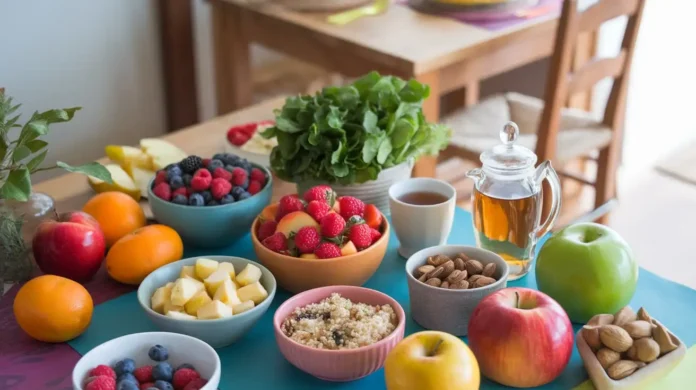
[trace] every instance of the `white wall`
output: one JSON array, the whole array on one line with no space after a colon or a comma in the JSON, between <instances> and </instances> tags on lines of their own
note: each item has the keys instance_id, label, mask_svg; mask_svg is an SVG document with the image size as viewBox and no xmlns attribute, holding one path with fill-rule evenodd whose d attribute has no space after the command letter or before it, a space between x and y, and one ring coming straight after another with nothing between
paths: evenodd
<instances>
[{"instance_id":1,"label":"white wall","mask_svg":"<svg viewBox=\"0 0 696 390\"><path fill-rule=\"evenodd\" d=\"M23 104L22 111L27 118L34 110L79 106L83 106L71 123L55 125L47 138L51 147L46 163L60 159L73 163L80 163L104 156L103 146L112 143L134 144L142 137L158 135L165 131L163 96L155 0L97 0L2 0L0 4L0 18L3 32L0 36L0 87L5 87L7 93Z\"/></svg>"}]
</instances>

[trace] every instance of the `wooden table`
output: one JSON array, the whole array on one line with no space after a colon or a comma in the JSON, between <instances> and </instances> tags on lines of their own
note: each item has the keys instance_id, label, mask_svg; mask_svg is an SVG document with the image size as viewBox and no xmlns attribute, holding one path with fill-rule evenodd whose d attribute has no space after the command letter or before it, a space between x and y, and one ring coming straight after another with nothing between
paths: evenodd
<instances>
[{"instance_id":1,"label":"wooden table","mask_svg":"<svg viewBox=\"0 0 696 390\"><path fill-rule=\"evenodd\" d=\"M531 20L500 30L492 31L446 18L423 14L401 5L392 5L386 13L373 17L365 17L345 26L336 26L325 22L326 14L294 12L270 1L228 0L212 0L217 106L218 113L225 113L250 105L252 97L250 58L250 43L257 43L289 55L350 77L359 76L373 70L406 78L415 78L431 87L431 97L424 105L424 112L429 121L438 121L440 116L440 95L464 89L464 95L459 94L464 106L476 103L479 96L479 81L549 56L552 50L557 18L552 16ZM415 176L434 176L435 159L422 159L413 171Z\"/></svg>"}]
</instances>

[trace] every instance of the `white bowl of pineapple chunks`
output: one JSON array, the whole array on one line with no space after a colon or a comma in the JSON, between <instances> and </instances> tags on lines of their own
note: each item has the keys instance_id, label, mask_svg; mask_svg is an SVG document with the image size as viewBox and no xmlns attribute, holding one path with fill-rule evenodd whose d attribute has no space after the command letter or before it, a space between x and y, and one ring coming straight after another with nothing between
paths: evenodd
<instances>
[{"instance_id":1,"label":"white bowl of pineapple chunks","mask_svg":"<svg viewBox=\"0 0 696 390\"><path fill-rule=\"evenodd\" d=\"M268 309L276 293L276 280L269 270L260 264L243 258L226 256L207 256L184 259L164 266L149 274L138 288L138 299L141 306L155 326L165 331L184 334L198 338L217 348L227 346L233 343L249 331Z\"/></svg>"}]
</instances>

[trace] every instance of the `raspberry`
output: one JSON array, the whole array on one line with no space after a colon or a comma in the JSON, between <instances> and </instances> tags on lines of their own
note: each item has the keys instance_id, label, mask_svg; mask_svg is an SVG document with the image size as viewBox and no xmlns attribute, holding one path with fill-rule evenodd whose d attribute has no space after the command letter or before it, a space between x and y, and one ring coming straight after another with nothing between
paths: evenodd
<instances>
[{"instance_id":1,"label":"raspberry","mask_svg":"<svg viewBox=\"0 0 696 390\"><path fill-rule=\"evenodd\" d=\"M148 382L140 384L140 390L150 390L150 389L155 387L155 384L152 382Z\"/></svg>"},{"instance_id":2,"label":"raspberry","mask_svg":"<svg viewBox=\"0 0 696 390\"><path fill-rule=\"evenodd\" d=\"M195 370L184 368L176 371L173 377L172 384L176 389L182 389L186 387L190 382L201 377Z\"/></svg>"},{"instance_id":3,"label":"raspberry","mask_svg":"<svg viewBox=\"0 0 696 390\"><path fill-rule=\"evenodd\" d=\"M310 202L314 200L326 202L329 206L333 206L335 199L336 194L330 186L326 185L320 185L311 188L304 193L303 197L306 202Z\"/></svg>"},{"instance_id":4,"label":"raspberry","mask_svg":"<svg viewBox=\"0 0 696 390\"><path fill-rule=\"evenodd\" d=\"M213 178L221 178L227 180L225 181L230 181L232 178L232 173L228 171L224 168L223 167L219 167L214 170L213 174Z\"/></svg>"},{"instance_id":5,"label":"raspberry","mask_svg":"<svg viewBox=\"0 0 696 390\"><path fill-rule=\"evenodd\" d=\"M366 222L370 227L374 229L378 229L381 225L382 221L382 214L376 206L372 204L369 204L365 206L364 214L364 218Z\"/></svg>"},{"instance_id":6,"label":"raspberry","mask_svg":"<svg viewBox=\"0 0 696 390\"><path fill-rule=\"evenodd\" d=\"M191 180L191 189L197 192L203 191L209 188L212 181L212 176L207 169L198 169Z\"/></svg>"},{"instance_id":7,"label":"raspberry","mask_svg":"<svg viewBox=\"0 0 696 390\"><path fill-rule=\"evenodd\" d=\"M374 229L371 229L371 233L372 243L374 243L381 238L382 234L378 230Z\"/></svg>"},{"instance_id":8,"label":"raspberry","mask_svg":"<svg viewBox=\"0 0 696 390\"><path fill-rule=\"evenodd\" d=\"M316 228L310 226L306 226L299 229L299 230L294 237L294 241L295 245L300 252L301 253L312 253L319 244L321 240L319 233Z\"/></svg>"},{"instance_id":9,"label":"raspberry","mask_svg":"<svg viewBox=\"0 0 696 390\"><path fill-rule=\"evenodd\" d=\"M207 380L200 378L192 380L188 385L185 386L183 390L199 390L207 384Z\"/></svg>"},{"instance_id":10,"label":"raspberry","mask_svg":"<svg viewBox=\"0 0 696 390\"><path fill-rule=\"evenodd\" d=\"M365 204L360 200L356 198L349 196L344 196L339 199L340 215L346 220L353 216L357 215L363 217L365 209Z\"/></svg>"},{"instance_id":11,"label":"raspberry","mask_svg":"<svg viewBox=\"0 0 696 390\"><path fill-rule=\"evenodd\" d=\"M176 196L177 195L183 195L184 197L188 197L188 190L184 187L174 190L171 194L172 198Z\"/></svg>"},{"instance_id":12,"label":"raspberry","mask_svg":"<svg viewBox=\"0 0 696 390\"><path fill-rule=\"evenodd\" d=\"M110 376L102 375L104 376L99 376L90 381L85 387L85 390L116 390L116 380Z\"/></svg>"},{"instance_id":13,"label":"raspberry","mask_svg":"<svg viewBox=\"0 0 696 390\"><path fill-rule=\"evenodd\" d=\"M222 178L216 178L212 180L210 188L212 195L214 199L220 200L231 191L232 186L230 182ZM217 169L222 169L221 167Z\"/></svg>"},{"instance_id":14,"label":"raspberry","mask_svg":"<svg viewBox=\"0 0 696 390\"><path fill-rule=\"evenodd\" d=\"M262 244L271 250L280 253L287 251L288 247L287 246L287 239L285 235L281 232L277 232L262 241Z\"/></svg>"},{"instance_id":15,"label":"raspberry","mask_svg":"<svg viewBox=\"0 0 696 390\"><path fill-rule=\"evenodd\" d=\"M266 180L266 176L265 174L262 170L257 168L253 168L251 171L250 175L250 179L253 180L257 181L263 185L263 183L264 185Z\"/></svg>"},{"instance_id":16,"label":"raspberry","mask_svg":"<svg viewBox=\"0 0 696 390\"><path fill-rule=\"evenodd\" d=\"M280 220L284 216L292 212L297 211L301 211L304 209L304 205L302 201L296 196L292 195L287 195L282 197L279 201L278 208L276 214L276 220Z\"/></svg>"},{"instance_id":17,"label":"raspberry","mask_svg":"<svg viewBox=\"0 0 696 390\"><path fill-rule=\"evenodd\" d=\"M353 242L357 249L360 250L369 247L372 243L372 237L371 228L366 224L357 224L350 227L348 235L349 240Z\"/></svg>"},{"instance_id":18,"label":"raspberry","mask_svg":"<svg viewBox=\"0 0 696 390\"><path fill-rule=\"evenodd\" d=\"M133 374L137 380L141 383L151 381L152 379L152 370L153 370L152 366L144 366L138 368L134 370Z\"/></svg>"},{"instance_id":19,"label":"raspberry","mask_svg":"<svg viewBox=\"0 0 696 390\"><path fill-rule=\"evenodd\" d=\"M248 177L247 172L244 168L237 167L233 169L232 174L232 178L231 182L236 186L243 186L244 183L247 182Z\"/></svg>"},{"instance_id":20,"label":"raspberry","mask_svg":"<svg viewBox=\"0 0 696 390\"><path fill-rule=\"evenodd\" d=\"M248 192L252 195L254 195L261 191L262 187L263 186L261 182L254 180L252 180L249 184L247 191Z\"/></svg>"},{"instance_id":21,"label":"raspberry","mask_svg":"<svg viewBox=\"0 0 696 390\"><path fill-rule=\"evenodd\" d=\"M311 216L318 222L331 211L331 207L326 203L322 201L316 200L312 200L307 204L306 212Z\"/></svg>"},{"instance_id":22,"label":"raspberry","mask_svg":"<svg viewBox=\"0 0 696 390\"><path fill-rule=\"evenodd\" d=\"M153 188L153 193L158 197L166 201L170 201L171 199L172 194L170 186L165 182L158 184Z\"/></svg>"},{"instance_id":23,"label":"raspberry","mask_svg":"<svg viewBox=\"0 0 696 390\"><path fill-rule=\"evenodd\" d=\"M260 224L257 234L259 241L263 241L267 238L273 235L275 231L277 226L277 222L273 220L268 220Z\"/></svg>"},{"instance_id":24,"label":"raspberry","mask_svg":"<svg viewBox=\"0 0 696 390\"><path fill-rule=\"evenodd\" d=\"M322 236L330 238L336 237L340 235L343 231L345 227L345 220L339 215L335 213L330 213L323 217L320 222Z\"/></svg>"},{"instance_id":25,"label":"raspberry","mask_svg":"<svg viewBox=\"0 0 696 390\"><path fill-rule=\"evenodd\" d=\"M327 259L331 258L340 257L341 253L340 248L336 244L328 242L321 243L315 248L314 253L319 259Z\"/></svg>"},{"instance_id":26,"label":"raspberry","mask_svg":"<svg viewBox=\"0 0 696 390\"><path fill-rule=\"evenodd\" d=\"M184 173L192 173L200 169L203 165L203 161L199 156L191 155L182 160L179 165Z\"/></svg>"},{"instance_id":27,"label":"raspberry","mask_svg":"<svg viewBox=\"0 0 696 390\"><path fill-rule=\"evenodd\" d=\"M162 170L161 170L156 173L156 174L154 182L155 184L156 185L167 181L167 175L166 171Z\"/></svg>"},{"instance_id":28,"label":"raspberry","mask_svg":"<svg viewBox=\"0 0 696 390\"><path fill-rule=\"evenodd\" d=\"M110 367L106 365L99 365L88 372L88 376L92 377L103 376L108 376L113 378L114 380L117 377L115 371Z\"/></svg>"}]
</instances>

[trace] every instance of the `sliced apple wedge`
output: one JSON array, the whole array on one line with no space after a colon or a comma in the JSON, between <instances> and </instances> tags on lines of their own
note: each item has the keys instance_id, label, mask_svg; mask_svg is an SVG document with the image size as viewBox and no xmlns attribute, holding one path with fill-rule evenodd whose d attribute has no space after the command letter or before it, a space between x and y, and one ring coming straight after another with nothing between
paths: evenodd
<instances>
[{"instance_id":1,"label":"sliced apple wedge","mask_svg":"<svg viewBox=\"0 0 696 390\"><path fill-rule=\"evenodd\" d=\"M228 317L232 315L232 308L217 300L213 300L204 306L199 309L197 313L197 318L202 320L209 319L215 319Z\"/></svg>"},{"instance_id":2,"label":"sliced apple wedge","mask_svg":"<svg viewBox=\"0 0 696 390\"><path fill-rule=\"evenodd\" d=\"M241 303L237 293L237 289L233 282L229 279L226 279L217 289L213 298L222 302L229 306L232 306Z\"/></svg>"},{"instance_id":3,"label":"sliced apple wedge","mask_svg":"<svg viewBox=\"0 0 696 390\"><path fill-rule=\"evenodd\" d=\"M234 280L236 277L236 272L233 264L232 263L224 262L220 262L218 266L217 270L223 270L229 273L231 279Z\"/></svg>"},{"instance_id":4,"label":"sliced apple wedge","mask_svg":"<svg viewBox=\"0 0 696 390\"><path fill-rule=\"evenodd\" d=\"M115 191L122 192L132 197L137 201L140 201L141 191L136 185L132 178L128 174L121 166L114 164L108 164L104 166L110 172L113 183L108 183L94 177L88 175L88 182L90 186L95 192L99 193L111 191Z\"/></svg>"},{"instance_id":5,"label":"sliced apple wedge","mask_svg":"<svg viewBox=\"0 0 696 390\"><path fill-rule=\"evenodd\" d=\"M260 268L252 264L247 264L243 270L239 274L235 279L241 286L245 286L259 281L262 275L262 272Z\"/></svg>"},{"instance_id":6,"label":"sliced apple wedge","mask_svg":"<svg viewBox=\"0 0 696 390\"><path fill-rule=\"evenodd\" d=\"M172 163L176 163L187 157L188 154L176 146L164 140L153 138L145 138L140 141L141 150L152 158L152 168L156 170L161 169Z\"/></svg>"},{"instance_id":7,"label":"sliced apple wedge","mask_svg":"<svg viewBox=\"0 0 696 390\"><path fill-rule=\"evenodd\" d=\"M231 279L228 272L224 270L220 270L218 269L205 279L204 282L206 289L211 296L214 296L217 290L224 282L229 280L231 283Z\"/></svg>"},{"instance_id":8,"label":"sliced apple wedge","mask_svg":"<svg viewBox=\"0 0 696 390\"><path fill-rule=\"evenodd\" d=\"M180 273L179 277L182 278L188 276L192 278L196 279L195 270L194 266L183 266L180 272Z\"/></svg>"},{"instance_id":9,"label":"sliced apple wedge","mask_svg":"<svg viewBox=\"0 0 696 390\"><path fill-rule=\"evenodd\" d=\"M188 300L184 306L185 312L191 315L197 315L198 309L199 309L212 301L211 297L207 293L206 291L202 290L195 294L192 298Z\"/></svg>"},{"instance_id":10,"label":"sliced apple wedge","mask_svg":"<svg viewBox=\"0 0 696 390\"><path fill-rule=\"evenodd\" d=\"M255 283L245 286L237 290L237 294L240 300L243 302L250 300L257 304L261 303L269 295L265 289L259 282L255 282Z\"/></svg>"},{"instance_id":11,"label":"sliced apple wedge","mask_svg":"<svg viewBox=\"0 0 696 390\"><path fill-rule=\"evenodd\" d=\"M171 318L182 320L197 320L197 317L195 316L180 312L174 311L169 311L166 315Z\"/></svg>"},{"instance_id":12,"label":"sliced apple wedge","mask_svg":"<svg viewBox=\"0 0 696 390\"><path fill-rule=\"evenodd\" d=\"M239 304L232 306L232 310L234 315L240 314L253 308L255 305L253 301L246 301Z\"/></svg>"},{"instance_id":13,"label":"sliced apple wedge","mask_svg":"<svg viewBox=\"0 0 696 390\"><path fill-rule=\"evenodd\" d=\"M156 171L147 170L134 166L124 166L124 169L128 172L132 179L134 183L140 190L141 196L147 198L148 196L148 186L150 182L156 174Z\"/></svg>"},{"instance_id":14,"label":"sliced apple wedge","mask_svg":"<svg viewBox=\"0 0 696 390\"><path fill-rule=\"evenodd\" d=\"M138 148L130 146L114 145L109 145L105 147L105 153L110 160L122 166L131 166L138 167L145 170L152 170L152 158L142 150Z\"/></svg>"},{"instance_id":15,"label":"sliced apple wedge","mask_svg":"<svg viewBox=\"0 0 696 390\"><path fill-rule=\"evenodd\" d=\"M195 271L196 275L199 280L204 280L214 272L218 269L219 264L217 261L205 258L197 258L195 266Z\"/></svg>"},{"instance_id":16,"label":"sliced apple wedge","mask_svg":"<svg viewBox=\"0 0 696 390\"><path fill-rule=\"evenodd\" d=\"M151 309L159 313L164 314L164 308L167 303L170 299L173 283L168 283L168 284L157 289L151 298Z\"/></svg>"},{"instance_id":17,"label":"sliced apple wedge","mask_svg":"<svg viewBox=\"0 0 696 390\"><path fill-rule=\"evenodd\" d=\"M186 304L190 299L200 291L198 281L185 277L179 279L176 281L171 293L171 300L172 304L178 306L182 306Z\"/></svg>"}]
</instances>

